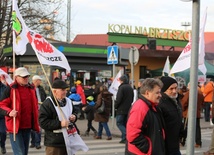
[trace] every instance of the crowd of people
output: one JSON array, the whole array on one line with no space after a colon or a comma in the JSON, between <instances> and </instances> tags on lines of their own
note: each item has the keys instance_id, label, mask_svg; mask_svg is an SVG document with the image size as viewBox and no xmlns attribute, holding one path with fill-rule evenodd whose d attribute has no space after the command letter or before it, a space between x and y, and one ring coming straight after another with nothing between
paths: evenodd
<instances>
[{"instance_id":1,"label":"crowd of people","mask_svg":"<svg viewBox=\"0 0 214 155\"><path fill-rule=\"evenodd\" d=\"M48 96L41 85L43 79L38 75L32 76L32 83L29 83L30 74L27 69L23 67L19 67L14 71L15 81L9 85L5 84L4 78L0 77L0 130L1 152L3 154L7 153L5 145L7 132L9 135L10 141L14 155L27 155L29 147L39 149L41 148L41 131L43 128L45 135L44 142L46 155L67 155L69 151L69 142L65 135L76 134L83 136L89 136L92 129L94 139L103 139L103 127L105 130L106 136L106 140L112 140L112 134L108 125L109 119L111 116L113 95L108 91L108 87L98 80L96 81L94 90L92 94L86 96L80 80L76 81L74 86L70 88L67 83L59 79L55 79L51 86L52 93ZM121 139L119 143L125 144L125 155L132 155L136 154L141 155L181 155L180 148L186 145L189 101L189 94L190 84L178 90L178 83L175 78L165 76L154 78L139 79L138 83L136 88L132 86L127 75L122 75L119 79L120 84L115 99L116 124L121 134ZM201 132L200 122L202 109L204 109L204 118L206 122L210 120L210 107L213 102L214 94L214 79L211 78L209 82L205 85L198 85L197 92L197 107L196 124L195 145L196 149L202 147ZM80 133L76 122L83 119L87 119L86 129L84 134ZM209 150L203 155L214 155L214 129ZM102 113L97 111L104 104L104 109ZM87 151L87 147L82 142L82 149ZM212 121L214 124L214 106L213 106ZM97 128L93 126L93 121L99 124Z\"/></svg>"}]
</instances>

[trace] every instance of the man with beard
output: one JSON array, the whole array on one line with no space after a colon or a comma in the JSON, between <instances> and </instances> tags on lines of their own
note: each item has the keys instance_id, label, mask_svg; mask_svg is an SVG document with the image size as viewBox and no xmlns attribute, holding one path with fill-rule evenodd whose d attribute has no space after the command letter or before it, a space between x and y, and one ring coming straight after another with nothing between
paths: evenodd
<instances>
[{"instance_id":1,"label":"man with beard","mask_svg":"<svg viewBox=\"0 0 214 155\"><path fill-rule=\"evenodd\" d=\"M182 107L180 102L178 99L178 94L177 90L178 84L176 80L170 77L161 77L160 79L163 83L163 88L162 86L161 93L162 97L158 105L158 106L161 110L165 121L165 126L166 140L165 145L166 143L166 155L181 155L179 145L180 138L180 134L182 129Z\"/></svg>"}]
</instances>

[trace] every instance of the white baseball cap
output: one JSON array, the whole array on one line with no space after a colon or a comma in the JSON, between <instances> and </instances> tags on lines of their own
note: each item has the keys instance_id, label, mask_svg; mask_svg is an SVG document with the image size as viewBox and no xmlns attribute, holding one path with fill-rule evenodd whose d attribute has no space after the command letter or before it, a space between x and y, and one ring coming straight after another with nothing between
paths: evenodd
<instances>
[{"instance_id":1,"label":"white baseball cap","mask_svg":"<svg viewBox=\"0 0 214 155\"><path fill-rule=\"evenodd\" d=\"M42 78L38 75L34 75L32 78L32 80L42 80Z\"/></svg>"},{"instance_id":2,"label":"white baseball cap","mask_svg":"<svg viewBox=\"0 0 214 155\"><path fill-rule=\"evenodd\" d=\"M25 67L20 67L16 69L14 73L15 76L22 76L20 77L30 76L30 74Z\"/></svg>"}]
</instances>

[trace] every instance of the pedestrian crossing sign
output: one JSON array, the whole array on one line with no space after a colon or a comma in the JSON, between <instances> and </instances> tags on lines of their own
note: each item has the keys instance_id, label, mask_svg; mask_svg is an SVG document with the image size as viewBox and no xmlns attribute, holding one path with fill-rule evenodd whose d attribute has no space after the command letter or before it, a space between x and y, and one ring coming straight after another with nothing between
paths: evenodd
<instances>
[{"instance_id":1,"label":"pedestrian crossing sign","mask_svg":"<svg viewBox=\"0 0 214 155\"><path fill-rule=\"evenodd\" d=\"M118 64L118 46L108 46L107 51L107 64Z\"/></svg>"}]
</instances>

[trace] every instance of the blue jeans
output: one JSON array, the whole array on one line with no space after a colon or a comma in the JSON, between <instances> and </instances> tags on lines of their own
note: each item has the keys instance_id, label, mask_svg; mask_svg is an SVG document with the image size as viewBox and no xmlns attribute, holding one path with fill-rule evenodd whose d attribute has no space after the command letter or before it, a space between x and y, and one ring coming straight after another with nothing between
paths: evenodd
<instances>
[{"instance_id":1,"label":"blue jeans","mask_svg":"<svg viewBox=\"0 0 214 155\"><path fill-rule=\"evenodd\" d=\"M205 102L204 105L204 117L206 122L209 122L210 120L210 105L213 103L209 102Z\"/></svg>"},{"instance_id":2,"label":"blue jeans","mask_svg":"<svg viewBox=\"0 0 214 155\"><path fill-rule=\"evenodd\" d=\"M6 133L5 119L4 118L0 118L0 144L1 148L4 148L5 147L6 137L7 136Z\"/></svg>"},{"instance_id":3,"label":"blue jeans","mask_svg":"<svg viewBox=\"0 0 214 155\"><path fill-rule=\"evenodd\" d=\"M9 134L10 138L11 145L13 150L14 155L28 155L28 150L29 146L30 138L31 129L20 129L16 135L15 137L15 141L14 142L13 133L11 133Z\"/></svg>"},{"instance_id":4,"label":"blue jeans","mask_svg":"<svg viewBox=\"0 0 214 155\"><path fill-rule=\"evenodd\" d=\"M127 119L127 115L117 115L116 118L116 122L117 126L121 132L122 133L121 138L122 141L126 140L126 127Z\"/></svg>"},{"instance_id":5,"label":"blue jeans","mask_svg":"<svg viewBox=\"0 0 214 155\"><path fill-rule=\"evenodd\" d=\"M31 145L38 146L40 146L41 140L41 132L38 132L31 130Z\"/></svg>"},{"instance_id":6,"label":"blue jeans","mask_svg":"<svg viewBox=\"0 0 214 155\"><path fill-rule=\"evenodd\" d=\"M106 132L106 134L109 138L110 137L112 136L108 126L107 122L99 122L98 133L98 137L99 135L101 138L103 129L104 128Z\"/></svg>"}]
</instances>

